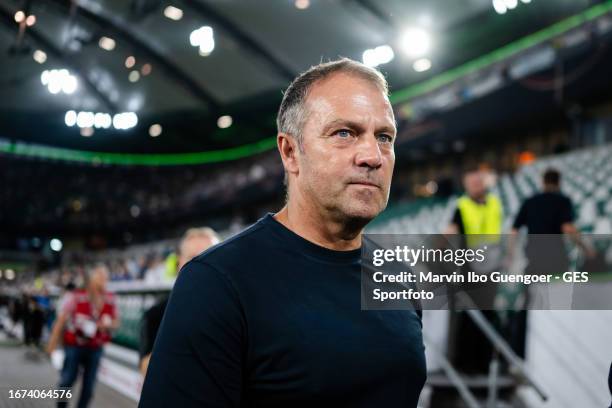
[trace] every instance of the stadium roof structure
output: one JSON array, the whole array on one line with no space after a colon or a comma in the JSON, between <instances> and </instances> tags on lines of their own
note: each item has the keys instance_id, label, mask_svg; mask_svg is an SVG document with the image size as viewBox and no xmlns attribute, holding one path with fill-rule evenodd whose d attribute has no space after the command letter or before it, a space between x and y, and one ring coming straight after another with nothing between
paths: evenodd
<instances>
[{"instance_id":1,"label":"stadium roof structure","mask_svg":"<svg viewBox=\"0 0 612 408\"><path fill-rule=\"evenodd\" d=\"M153 165L205 163L236 159L274 147L275 115L283 90L295 75L317 62L344 56L361 60L365 50L385 46L392 48L394 59L377 67L387 75L392 89L391 98L401 119L406 120L425 103L419 100L446 85L526 51L611 12L612 1L582 0L532 1L478 0L453 1L361 0L203 0L163 2L156 0L0 0L0 140L0 152L88 162ZM50 71L77 78L53 89L49 84ZM98 113L95 127L85 115L77 120L78 112ZM137 114L137 121L115 119L121 113ZM428 34L406 40L407 30ZM421 42L428 42L429 50L415 50Z\"/></svg>"}]
</instances>

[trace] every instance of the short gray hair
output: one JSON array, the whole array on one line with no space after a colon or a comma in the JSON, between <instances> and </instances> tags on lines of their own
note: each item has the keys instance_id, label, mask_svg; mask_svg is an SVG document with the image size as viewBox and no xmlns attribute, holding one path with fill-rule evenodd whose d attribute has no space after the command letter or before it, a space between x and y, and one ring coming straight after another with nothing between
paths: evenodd
<instances>
[{"instance_id":1,"label":"short gray hair","mask_svg":"<svg viewBox=\"0 0 612 408\"><path fill-rule=\"evenodd\" d=\"M327 78L333 74L338 73L344 73L356 76L372 83L381 89L384 94L388 96L388 84L384 76L377 70L361 63L348 58L343 58L338 60L322 63L312 67L298 76L293 81L285 91L283 97L277 116L277 126L278 132L289 134L296 138L300 151L302 146L302 131L308 115L305 105L306 99L310 90L315 83Z\"/></svg>"}]
</instances>

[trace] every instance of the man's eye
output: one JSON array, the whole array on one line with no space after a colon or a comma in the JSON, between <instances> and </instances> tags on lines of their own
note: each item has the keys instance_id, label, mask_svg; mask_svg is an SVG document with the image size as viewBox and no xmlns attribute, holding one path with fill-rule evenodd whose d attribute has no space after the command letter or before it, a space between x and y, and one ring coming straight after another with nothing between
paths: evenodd
<instances>
[{"instance_id":1,"label":"man's eye","mask_svg":"<svg viewBox=\"0 0 612 408\"><path fill-rule=\"evenodd\" d=\"M379 135L378 136L378 140L385 143L390 143L394 140L393 139L390 135L385 134L381 134Z\"/></svg>"},{"instance_id":2,"label":"man's eye","mask_svg":"<svg viewBox=\"0 0 612 408\"><path fill-rule=\"evenodd\" d=\"M342 129L337 131L333 134L340 136L340 138L347 138L351 136L351 131L346 129Z\"/></svg>"}]
</instances>

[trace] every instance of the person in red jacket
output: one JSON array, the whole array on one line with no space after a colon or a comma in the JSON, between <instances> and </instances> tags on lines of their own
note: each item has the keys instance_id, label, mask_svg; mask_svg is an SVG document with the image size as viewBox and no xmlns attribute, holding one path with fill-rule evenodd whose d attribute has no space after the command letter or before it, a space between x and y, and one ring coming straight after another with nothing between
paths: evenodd
<instances>
[{"instance_id":1,"label":"person in red jacket","mask_svg":"<svg viewBox=\"0 0 612 408\"><path fill-rule=\"evenodd\" d=\"M108 279L108 271L105 265L97 265L88 272L86 289L76 290L68 294L62 305L52 331L47 350L50 355L56 348L60 337L63 333L63 340L65 357L58 387L72 387L78 376L79 367L83 367L83 383L81 393L79 397L78 407L83 408L87 406L93 394L98 366L103 352L103 346L112 338L112 331L119 326L119 317L115 302L114 295L106 291L106 286ZM58 407L67 407L67 402L59 401Z\"/></svg>"}]
</instances>

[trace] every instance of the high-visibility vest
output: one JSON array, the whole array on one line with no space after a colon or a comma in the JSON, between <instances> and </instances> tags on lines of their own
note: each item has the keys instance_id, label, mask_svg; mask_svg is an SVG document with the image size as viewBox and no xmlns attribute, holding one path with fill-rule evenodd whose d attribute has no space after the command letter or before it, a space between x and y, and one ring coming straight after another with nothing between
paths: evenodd
<instances>
[{"instance_id":1,"label":"high-visibility vest","mask_svg":"<svg viewBox=\"0 0 612 408\"><path fill-rule=\"evenodd\" d=\"M494 194L487 194L484 203L479 203L465 195L458 199L457 205L460 212L465 235L489 235L489 237L481 237L477 240L467 237L467 242L469 247L473 247L488 242L498 242L502 231L503 211L500 200Z\"/></svg>"}]
</instances>

